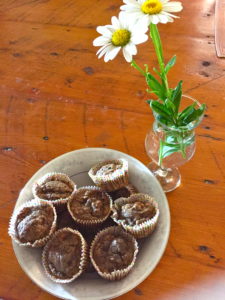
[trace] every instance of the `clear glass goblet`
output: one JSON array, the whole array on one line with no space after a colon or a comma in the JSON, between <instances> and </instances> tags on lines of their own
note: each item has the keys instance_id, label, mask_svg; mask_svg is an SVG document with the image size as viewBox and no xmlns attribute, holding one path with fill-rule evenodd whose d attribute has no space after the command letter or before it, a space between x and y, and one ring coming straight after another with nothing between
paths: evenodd
<instances>
[{"instance_id":1,"label":"clear glass goblet","mask_svg":"<svg viewBox=\"0 0 225 300\"><path fill-rule=\"evenodd\" d=\"M160 183L164 191L167 192L173 191L175 189L180 185L181 181L181 176L178 167L184 164L191 159L195 152L196 146L196 138L194 129L199 125L202 120L203 116L202 116L197 120L190 123L186 126L174 127L169 127L159 122L157 118L157 114L154 113L155 120L153 124L153 128L147 133L145 141L145 148L148 155L151 158L152 162L148 164L148 167L153 173ZM183 95L181 101L181 110L194 102L200 107L200 103L196 100L189 96ZM166 142L168 146L165 150L169 155L163 159L161 165L159 162L159 155L160 141ZM174 149L182 149L183 146L184 151L178 151L174 152Z\"/></svg>"}]
</instances>

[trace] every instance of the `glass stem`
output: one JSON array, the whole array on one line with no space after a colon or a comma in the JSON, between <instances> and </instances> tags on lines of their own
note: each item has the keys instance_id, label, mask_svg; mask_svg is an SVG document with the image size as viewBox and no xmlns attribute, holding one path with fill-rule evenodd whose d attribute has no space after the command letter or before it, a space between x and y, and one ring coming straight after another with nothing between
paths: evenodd
<instances>
[{"instance_id":1,"label":"glass stem","mask_svg":"<svg viewBox=\"0 0 225 300\"><path fill-rule=\"evenodd\" d=\"M161 167L159 167L155 172L155 174L159 176L160 177L166 177L168 174L168 170Z\"/></svg>"}]
</instances>

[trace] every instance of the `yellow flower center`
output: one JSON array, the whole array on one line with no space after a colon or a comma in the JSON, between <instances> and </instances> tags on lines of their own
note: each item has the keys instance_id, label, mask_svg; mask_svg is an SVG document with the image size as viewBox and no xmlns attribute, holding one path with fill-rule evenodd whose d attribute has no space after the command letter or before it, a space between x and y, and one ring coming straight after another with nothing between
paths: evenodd
<instances>
[{"instance_id":1,"label":"yellow flower center","mask_svg":"<svg viewBox=\"0 0 225 300\"><path fill-rule=\"evenodd\" d=\"M141 7L142 12L144 12L146 14L151 14L149 15L156 14L157 14L161 12L162 10L162 5L161 1L157 0L148 0L144 2Z\"/></svg>"},{"instance_id":2,"label":"yellow flower center","mask_svg":"<svg viewBox=\"0 0 225 300\"><path fill-rule=\"evenodd\" d=\"M115 31L112 36L112 44L115 46L124 46L129 43L131 36L131 35L130 31L129 31L125 29L119 29Z\"/></svg>"}]
</instances>

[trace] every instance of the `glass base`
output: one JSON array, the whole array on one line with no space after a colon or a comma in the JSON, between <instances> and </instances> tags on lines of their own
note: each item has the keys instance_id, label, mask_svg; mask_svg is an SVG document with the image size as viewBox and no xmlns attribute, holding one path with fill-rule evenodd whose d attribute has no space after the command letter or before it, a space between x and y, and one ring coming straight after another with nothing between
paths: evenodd
<instances>
[{"instance_id":1,"label":"glass base","mask_svg":"<svg viewBox=\"0 0 225 300\"><path fill-rule=\"evenodd\" d=\"M165 192L169 192L174 190L180 185L181 181L181 176L179 171L177 168L173 168L165 169L160 168L160 166L153 162L150 162L147 167L151 170L155 177L157 178L161 185L164 191Z\"/></svg>"}]
</instances>

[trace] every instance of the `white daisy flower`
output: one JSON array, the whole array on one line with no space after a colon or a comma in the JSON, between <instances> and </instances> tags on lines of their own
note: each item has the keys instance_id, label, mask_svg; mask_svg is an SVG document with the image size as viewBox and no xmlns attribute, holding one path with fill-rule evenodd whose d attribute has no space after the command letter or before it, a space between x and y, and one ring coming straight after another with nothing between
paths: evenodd
<instances>
[{"instance_id":1,"label":"white daisy flower","mask_svg":"<svg viewBox=\"0 0 225 300\"><path fill-rule=\"evenodd\" d=\"M100 26L97 27L97 32L99 32L102 36L97 37L93 42L93 46L102 46L97 52L98 58L104 57L104 61L107 62L114 59L120 50L122 49L125 58L127 62L132 62L132 56L137 54L137 50L136 45L145 42L149 37L145 34L149 28L141 21L137 22L136 20L132 19L121 11L118 18L114 16L111 18L112 25Z\"/></svg>"},{"instance_id":2,"label":"white daisy flower","mask_svg":"<svg viewBox=\"0 0 225 300\"><path fill-rule=\"evenodd\" d=\"M173 22L173 18L179 18L175 15L170 13L180 12L183 8L182 3L177 1L161 0L124 0L122 1L126 4L122 6L121 5L121 10L125 12L138 20L140 19L147 22L148 26L151 23L155 24L162 23Z\"/></svg>"}]
</instances>

